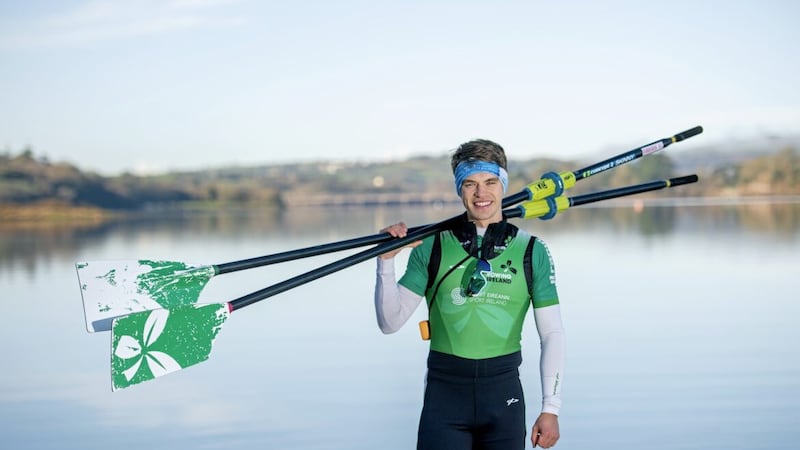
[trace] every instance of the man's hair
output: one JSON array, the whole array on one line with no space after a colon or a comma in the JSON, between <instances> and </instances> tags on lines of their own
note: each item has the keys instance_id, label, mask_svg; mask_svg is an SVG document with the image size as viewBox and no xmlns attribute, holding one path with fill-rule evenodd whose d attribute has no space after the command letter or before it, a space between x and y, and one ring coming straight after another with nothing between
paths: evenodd
<instances>
[{"instance_id":1,"label":"man's hair","mask_svg":"<svg viewBox=\"0 0 800 450\"><path fill-rule=\"evenodd\" d=\"M481 139L477 139L465 143L461 145L456 149L451 158L451 166L454 173L457 166L461 163L467 161L474 161L478 160L492 162L507 170L507 159L503 148L498 144L489 140Z\"/></svg>"}]
</instances>

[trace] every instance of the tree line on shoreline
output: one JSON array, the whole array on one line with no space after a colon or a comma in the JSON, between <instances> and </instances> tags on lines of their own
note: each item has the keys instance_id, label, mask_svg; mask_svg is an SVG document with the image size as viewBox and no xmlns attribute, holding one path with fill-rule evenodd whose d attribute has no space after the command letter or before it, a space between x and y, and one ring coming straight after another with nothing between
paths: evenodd
<instances>
[{"instance_id":1,"label":"tree line on shoreline","mask_svg":"<svg viewBox=\"0 0 800 450\"><path fill-rule=\"evenodd\" d=\"M366 204L370 198L421 199L436 193L436 198L456 197L449 168L449 155L430 157L419 156L393 162L321 162L222 168L154 175L136 175L129 173L113 176L103 176L66 162L52 162L44 156L37 156L31 148L26 148L15 155L8 151L0 154L0 205L9 208L42 204L127 212L167 206L186 208L210 208L234 206L287 208L303 199L307 203L317 197L339 199L357 198ZM754 154L729 154L724 158L715 158L720 152L695 152L708 157L686 160L684 153L659 152L580 183L570 191L570 195L697 173L701 182L670 191L670 196L736 196L800 194L800 152L796 145L762 149ZM587 165L582 161L536 158L509 161L510 192L515 192L549 171L569 171Z\"/></svg>"}]
</instances>

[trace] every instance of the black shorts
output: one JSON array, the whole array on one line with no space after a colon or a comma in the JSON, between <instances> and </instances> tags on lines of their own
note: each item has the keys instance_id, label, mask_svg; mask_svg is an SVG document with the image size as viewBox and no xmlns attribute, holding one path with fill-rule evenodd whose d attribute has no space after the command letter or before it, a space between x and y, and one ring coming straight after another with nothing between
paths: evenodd
<instances>
[{"instance_id":1,"label":"black shorts","mask_svg":"<svg viewBox=\"0 0 800 450\"><path fill-rule=\"evenodd\" d=\"M428 376L418 434L417 450L505 450L524 449L526 432L524 398L518 370L522 360L520 352L494 358L475 360L462 358L438 352L431 351L428 358Z\"/></svg>"}]
</instances>

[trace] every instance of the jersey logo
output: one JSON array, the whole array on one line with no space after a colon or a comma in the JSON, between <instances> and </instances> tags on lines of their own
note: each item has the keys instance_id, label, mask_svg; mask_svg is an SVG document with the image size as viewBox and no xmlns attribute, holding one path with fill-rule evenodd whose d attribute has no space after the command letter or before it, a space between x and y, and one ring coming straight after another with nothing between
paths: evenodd
<instances>
[{"instance_id":1,"label":"jersey logo","mask_svg":"<svg viewBox=\"0 0 800 450\"><path fill-rule=\"evenodd\" d=\"M461 287L457 287L451 290L451 297L453 305L460 306L466 304L466 298L463 294L463 291Z\"/></svg>"},{"instance_id":2,"label":"jersey logo","mask_svg":"<svg viewBox=\"0 0 800 450\"><path fill-rule=\"evenodd\" d=\"M513 274L517 274L517 269L513 268L512 266L512 262L511 260L507 260L506 264L501 264L501 270L502 268L504 272L510 272Z\"/></svg>"},{"instance_id":3,"label":"jersey logo","mask_svg":"<svg viewBox=\"0 0 800 450\"><path fill-rule=\"evenodd\" d=\"M513 398L509 398L511 399L506 400L507 406L510 406L515 403L519 402L519 399L511 397Z\"/></svg>"}]
</instances>

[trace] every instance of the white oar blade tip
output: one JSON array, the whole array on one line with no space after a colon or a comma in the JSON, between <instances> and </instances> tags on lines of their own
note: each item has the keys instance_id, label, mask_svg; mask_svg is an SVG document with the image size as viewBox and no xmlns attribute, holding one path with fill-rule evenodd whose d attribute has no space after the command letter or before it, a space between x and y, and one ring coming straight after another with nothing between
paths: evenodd
<instances>
[{"instance_id":1,"label":"white oar blade tip","mask_svg":"<svg viewBox=\"0 0 800 450\"><path fill-rule=\"evenodd\" d=\"M89 332L106 331L110 329L110 323L114 318L136 312L196 303L200 293L214 273L213 266L201 266L172 261L131 260L78 261L76 268L83 305L86 325Z\"/></svg>"}]
</instances>

